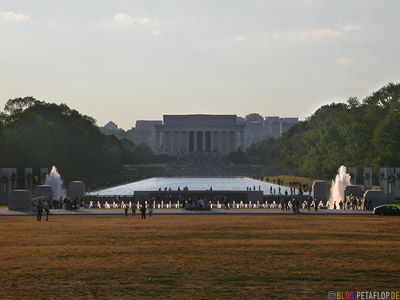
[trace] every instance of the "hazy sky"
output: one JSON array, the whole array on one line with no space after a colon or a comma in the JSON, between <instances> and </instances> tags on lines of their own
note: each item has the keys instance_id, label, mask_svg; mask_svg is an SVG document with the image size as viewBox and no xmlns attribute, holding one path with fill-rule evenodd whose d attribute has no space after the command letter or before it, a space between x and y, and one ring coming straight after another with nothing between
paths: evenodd
<instances>
[{"instance_id":1,"label":"hazy sky","mask_svg":"<svg viewBox=\"0 0 400 300\"><path fill-rule=\"evenodd\" d=\"M11 98L30 96L50 102L63 103L96 119L100 126L111 120L128 130L140 119L161 119L163 114L178 114L199 113L244 115L255 112L262 115L297 116L302 119L311 114L321 105L333 102L345 102L350 95L362 98L389 82L400 82L400 0L394 0L225 0L147 0L143 1L123 0L0 0L0 108Z\"/></svg>"}]
</instances>

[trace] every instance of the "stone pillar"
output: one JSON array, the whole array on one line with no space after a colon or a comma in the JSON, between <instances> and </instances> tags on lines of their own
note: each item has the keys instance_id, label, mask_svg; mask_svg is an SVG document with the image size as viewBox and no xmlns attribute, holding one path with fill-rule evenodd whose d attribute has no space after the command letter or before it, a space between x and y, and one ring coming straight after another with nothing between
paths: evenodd
<instances>
[{"instance_id":1,"label":"stone pillar","mask_svg":"<svg viewBox=\"0 0 400 300\"><path fill-rule=\"evenodd\" d=\"M165 131L164 133L165 139L165 153L169 153L170 151L169 147L171 146L170 140L169 139L171 138L170 133L169 131Z\"/></svg>"},{"instance_id":2,"label":"stone pillar","mask_svg":"<svg viewBox=\"0 0 400 300\"><path fill-rule=\"evenodd\" d=\"M351 177L351 183L352 185L356 185L356 168L354 167L349 167L348 170L348 172Z\"/></svg>"},{"instance_id":3,"label":"stone pillar","mask_svg":"<svg viewBox=\"0 0 400 300\"><path fill-rule=\"evenodd\" d=\"M197 152L197 131L194 131L194 152Z\"/></svg>"},{"instance_id":4,"label":"stone pillar","mask_svg":"<svg viewBox=\"0 0 400 300\"><path fill-rule=\"evenodd\" d=\"M159 134L158 136L159 132L157 129L156 131L155 137L156 141L155 139L156 151L155 150L156 154L159 152L160 152L160 146L159 141L160 143Z\"/></svg>"},{"instance_id":5,"label":"stone pillar","mask_svg":"<svg viewBox=\"0 0 400 300\"><path fill-rule=\"evenodd\" d=\"M217 149L220 154L222 152L221 143L221 131L217 131L218 135L217 133L218 144L218 148Z\"/></svg>"},{"instance_id":6,"label":"stone pillar","mask_svg":"<svg viewBox=\"0 0 400 300\"><path fill-rule=\"evenodd\" d=\"M206 131L202 131L202 152L206 152Z\"/></svg>"},{"instance_id":7,"label":"stone pillar","mask_svg":"<svg viewBox=\"0 0 400 300\"><path fill-rule=\"evenodd\" d=\"M181 149L182 151L181 146L181 131L178 131L178 135L177 146L178 146L177 151L179 154L182 152Z\"/></svg>"},{"instance_id":8,"label":"stone pillar","mask_svg":"<svg viewBox=\"0 0 400 300\"><path fill-rule=\"evenodd\" d=\"M32 191L33 183L33 173L32 168L25 168L24 175L24 180L25 190L27 190Z\"/></svg>"},{"instance_id":9,"label":"stone pillar","mask_svg":"<svg viewBox=\"0 0 400 300\"><path fill-rule=\"evenodd\" d=\"M6 168L2 168L1 170L0 168L0 188L1 186L0 194L7 195L11 192L11 190L10 169Z\"/></svg>"},{"instance_id":10,"label":"stone pillar","mask_svg":"<svg viewBox=\"0 0 400 300\"><path fill-rule=\"evenodd\" d=\"M385 178L384 169L385 168L380 168L379 171L379 182L380 190L384 191Z\"/></svg>"},{"instance_id":11,"label":"stone pillar","mask_svg":"<svg viewBox=\"0 0 400 300\"><path fill-rule=\"evenodd\" d=\"M158 151L161 153L163 149L162 138L162 132L160 129L159 134L159 146Z\"/></svg>"},{"instance_id":12,"label":"stone pillar","mask_svg":"<svg viewBox=\"0 0 400 300\"><path fill-rule=\"evenodd\" d=\"M183 134L184 137L183 142L184 140L183 150L185 153L189 152L189 133L188 131L184 131Z\"/></svg>"},{"instance_id":13,"label":"stone pillar","mask_svg":"<svg viewBox=\"0 0 400 300\"><path fill-rule=\"evenodd\" d=\"M231 139L231 131L227 131L227 153L230 153L231 151L232 146L231 143L232 142Z\"/></svg>"},{"instance_id":14,"label":"stone pillar","mask_svg":"<svg viewBox=\"0 0 400 300\"><path fill-rule=\"evenodd\" d=\"M157 130L155 132L155 152L157 155L160 151L160 132L161 131Z\"/></svg>"},{"instance_id":15,"label":"stone pillar","mask_svg":"<svg viewBox=\"0 0 400 300\"><path fill-rule=\"evenodd\" d=\"M372 188L372 169L370 167L364 168L364 191L373 189Z\"/></svg>"},{"instance_id":16,"label":"stone pillar","mask_svg":"<svg viewBox=\"0 0 400 300\"><path fill-rule=\"evenodd\" d=\"M167 153L168 149L168 145L167 140L168 133L167 131L163 131L162 133L163 145L163 152L166 153Z\"/></svg>"},{"instance_id":17,"label":"stone pillar","mask_svg":"<svg viewBox=\"0 0 400 300\"><path fill-rule=\"evenodd\" d=\"M18 181L17 169L15 168L10 168L10 191L16 190L17 188L17 179Z\"/></svg>"},{"instance_id":18,"label":"stone pillar","mask_svg":"<svg viewBox=\"0 0 400 300\"><path fill-rule=\"evenodd\" d=\"M225 131L226 135L226 142L225 140L226 144L226 147L225 151L226 149L226 154L230 153L229 152L229 131Z\"/></svg>"},{"instance_id":19,"label":"stone pillar","mask_svg":"<svg viewBox=\"0 0 400 300\"><path fill-rule=\"evenodd\" d=\"M44 185L46 180L46 176L48 175L48 168L41 168L40 171L40 184L43 185Z\"/></svg>"},{"instance_id":20,"label":"stone pillar","mask_svg":"<svg viewBox=\"0 0 400 300\"><path fill-rule=\"evenodd\" d=\"M213 152L214 150L214 145L213 141L214 137L214 131L210 131L210 151Z\"/></svg>"},{"instance_id":21,"label":"stone pillar","mask_svg":"<svg viewBox=\"0 0 400 300\"><path fill-rule=\"evenodd\" d=\"M390 195L394 195L395 191L395 176L394 169L392 168L386 168L386 175L387 181L386 179L387 187L387 194Z\"/></svg>"},{"instance_id":22,"label":"stone pillar","mask_svg":"<svg viewBox=\"0 0 400 300\"><path fill-rule=\"evenodd\" d=\"M181 131L180 135L181 137L181 151L184 153L188 152L189 146L189 141L187 137L186 139L187 135L187 131Z\"/></svg>"},{"instance_id":23,"label":"stone pillar","mask_svg":"<svg viewBox=\"0 0 400 300\"><path fill-rule=\"evenodd\" d=\"M170 149L170 153L173 153L174 151L174 147L172 146L174 146L173 142L174 138L174 132L172 131L170 131L170 146L169 144Z\"/></svg>"},{"instance_id":24,"label":"stone pillar","mask_svg":"<svg viewBox=\"0 0 400 300\"><path fill-rule=\"evenodd\" d=\"M188 131L186 131L186 142L187 140L186 148L187 146L186 151L186 152L190 152L190 132Z\"/></svg>"},{"instance_id":25,"label":"stone pillar","mask_svg":"<svg viewBox=\"0 0 400 300\"><path fill-rule=\"evenodd\" d=\"M175 153L179 153L179 131L174 131L173 134L173 152Z\"/></svg>"},{"instance_id":26,"label":"stone pillar","mask_svg":"<svg viewBox=\"0 0 400 300\"><path fill-rule=\"evenodd\" d=\"M163 131L162 129L160 133L161 141L161 152L165 153L166 149L165 133L164 129Z\"/></svg>"},{"instance_id":27,"label":"stone pillar","mask_svg":"<svg viewBox=\"0 0 400 300\"><path fill-rule=\"evenodd\" d=\"M229 131L229 143L230 147L229 152L233 152L236 151L235 146L235 131Z\"/></svg>"},{"instance_id":28,"label":"stone pillar","mask_svg":"<svg viewBox=\"0 0 400 300\"><path fill-rule=\"evenodd\" d=\"M158 145L158 132L159 131L155 130L155 153L157 154L159 150Z\"/></svg>"},{"instance_id":29,"label":"stone pillar","mask_svg":"<svg viewBox=\"0 0 400 300\"><path fill-rule=\"evenodd\" d=\"M395 178L394 169L392 168L380 168L380 186L383 191L384 194L387 195L394 195Z\"/></svg>"},{"instance_id":30,"label":"stone pillar","mask_svg":"<svg viewBox=\"0 0 400 300\"><path fill-rule=\"evenodd\" d=\"M167 131L163 131L163 152L166 153L168 152L168 133Z\"/></svg>"}]
</instances>

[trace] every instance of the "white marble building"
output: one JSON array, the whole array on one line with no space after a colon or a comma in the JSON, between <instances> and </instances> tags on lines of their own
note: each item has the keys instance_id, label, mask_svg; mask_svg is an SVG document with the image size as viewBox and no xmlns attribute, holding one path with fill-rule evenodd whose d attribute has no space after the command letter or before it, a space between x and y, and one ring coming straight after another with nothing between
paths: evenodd
<instances>
[{"instance_id":1,"label":"white marble building","mask_svg":"<svg viewBox=\"0 0 400 300\"><path fill-rule=\"evenodd\" d=\"M226 155L233 151L244 150L244 124L237 124L237 115L164 115L162 125L154 125L156 134L155 135L156 153L160 154L179 155L179 154L212 152Z\"/></svg>"}]
</instances>

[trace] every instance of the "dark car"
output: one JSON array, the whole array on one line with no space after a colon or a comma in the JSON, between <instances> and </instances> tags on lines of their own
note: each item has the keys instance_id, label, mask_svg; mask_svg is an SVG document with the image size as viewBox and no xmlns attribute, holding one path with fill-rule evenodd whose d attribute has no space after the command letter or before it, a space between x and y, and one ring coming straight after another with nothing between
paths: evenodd
<instances>
[{"instance_id":1,"label":"dark car","mask_svg":"<svg viewBox=\"0 0 400 300\"><path fill-rule=\"evenodd\" d=\"M382 205L375 208L374 209L373 214L384 216L382 215L400 215L400 208L394 205Z\"/></svg>"}]
</instances>

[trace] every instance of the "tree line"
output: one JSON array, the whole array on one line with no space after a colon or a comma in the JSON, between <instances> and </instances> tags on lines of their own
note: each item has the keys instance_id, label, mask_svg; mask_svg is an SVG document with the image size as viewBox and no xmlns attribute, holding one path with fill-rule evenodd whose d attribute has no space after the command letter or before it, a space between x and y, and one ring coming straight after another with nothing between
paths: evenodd
<instances>
[{"instance_id":1,"label":"tree line","mask_svg":"<svg viewBox=\"0 0 400 300\"><path fill-rule=\"evenodd\" d=\"M349 167L357 167L357 178L363 178L363 167L372 167L374 175L378 175L380 167L400 167L400 84L389 83L361 101L354 97L349 98L346 103L333 103L329 105L324 105L315 112L308 121L301 122L292 128L277 140L271 139L252 145L246 153L250 156L258 156L261 162L269 165L279 167L282 172L290 175L294 175L325 179L334 178L340 164Z\"/></svg>"},{"instance_id":2,"label":"tree line","mask_svg":"<svg viewBox=\"0 0 400 300\"><path fill-rule=\"evenodd\" d=\"M252 145L247 151L247 156L240 152L232 153L227 158L241 163L255 162L254 157L258 158L258 162L266 165L285 174L325 179L329 179L334 177L340 165L357 167L358 171L357 177L362 178L363 167L372 167L376 176L380 167L400 167L400 84L390 83L360 101L354 97L349 98L346 103L334 103L322 106L306 121L301 122L291 128L277 140L272 138ZM93 118L82 114L64 104L47 103L31 97L9 99L0 115L0 167L35 168L57 166L65 181L80 180L103 176L111 176L120 170L123 165L131 165L141 163L152 163L166 161L165 157L155 155L145 143L137 145L126 139L120 140L113 135L103 135Z\"/></svg>"},{"instance_id":3,"label":"tree line","mask_svg":"<svg viewBox=\"0 0 400 300\"><path fill-rule=\"evenodd\" d=\"M28 167L35 168L56 166L65 181L76 180L83 180L89 178L105 176L111 176L120 170L122 165L151 162L157 159L146 144L137 145L126 139L120 140L113 135L107 136L101 133L93 118L82 114L64 104L47 103L31 97L9 99L0 115L0 167L14 167L22 169Z\"/></svg>"}]
</instances>

